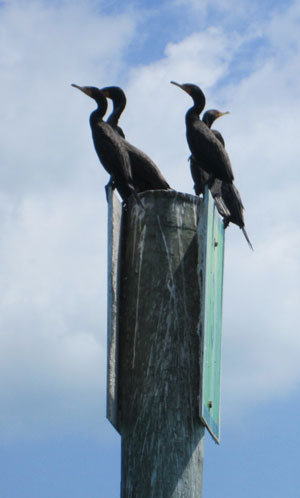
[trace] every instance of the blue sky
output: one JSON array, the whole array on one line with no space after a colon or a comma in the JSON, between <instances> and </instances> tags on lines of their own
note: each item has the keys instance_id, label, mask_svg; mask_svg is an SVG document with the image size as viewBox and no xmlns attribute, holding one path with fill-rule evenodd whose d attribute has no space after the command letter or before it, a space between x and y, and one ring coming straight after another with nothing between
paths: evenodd
<instances>
[{"instance_id":1,"label":"blue sky","mask_svg":"<svg viewBox=\"0 0 300 498\"><path fill-rule=\"evenodd\" d=\"M231 112L216 125L223 135L244 204L247 231L255 249L252 255L239 229L233 225L226 232L223 333L222 394L222 439L219 448L206 436L203 497L298 498L300 483L298 468L300 435L299 426L300 337L299 332L300 273L299 254L300 235L298 207L300 142L297 123L300 109L300 7L297 1L174 0L125 2L14 0L0 2L1 123L0 242L1 277L0 282L0 498L114 498L119 496L120 468L120 438L105 419L106 301L106 203L104 189L108 176L96 158L91 139L88 118L95 105L69 85L73 83L98 86L119 85L125 90L128 102L121 123L129 140L152 156L174 189L193 193L187 160L189 153L185 138L184 115L192 100L170 84L170 80L197 83L205 92L208 107Z\"/></svg>"}]
</instances>

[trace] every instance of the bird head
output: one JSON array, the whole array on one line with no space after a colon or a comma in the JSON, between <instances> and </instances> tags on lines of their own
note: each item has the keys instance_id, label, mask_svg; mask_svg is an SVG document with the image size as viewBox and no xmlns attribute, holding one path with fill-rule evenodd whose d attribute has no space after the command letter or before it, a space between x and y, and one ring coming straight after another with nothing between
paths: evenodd
<instances>
[{"instance_id":1,"label":"bird head","mask_svg":"<svg viewBox=\"0 0 300 498\"><path fill-rule=\"evenodd\" d=\"M183 90L187 93L192 96L193 94L193 92L197 92L197 89L199 92L200 88L197 85L190 83L179 84L179 83L172 81L171 80L171 84L173 84L177 86Z\"/></svg>"},{"instance_id":2,"label":"bird head","mask_svg":"<svg viewBox=\"0 0 300 498\"><path fill-rule=\"evenodd\" d=\"M107 100L103 93L99 88L90 86L79 86L75 84L70 85L80 90L87 95L92 98L97 102L98 106L98 117L103 118L106 112L108 104L107 105Z\"/></svg>"},{"instance_id":3,"label":"bird head","mask_svg":"<svg viewBox=\"0 0 300 498\"><path fill-rule=\"evenodd\" d=\"M197 85L190 83L179 84L179 83L172 81L171 80L171 84L173 84L177 86L183 90L191 96L194 101L194 103L198 105L203 109L205 105L205 96L201 89Z\"/></svg>"},{"instance_id":4,"label":"bird head","mask_svg":"<svg viewBox=\"0 0 300 498\"><path fill-rule=\"evenodd\" d=\"M109 86L111 87L107 87L101 88L101 90L106 98L112 99L115 103L121 104L126 105L126 97L124 92L120 87L114 86Z\"/></svg>"},{"instance_id":5,"label":"bird head","mask_svg":"<svg viewBox=\"0 0 300 498\"><path fill-rule=\"evenodd\" d=\"M229 114L229 111L223 112L220 111L215 109L212 109L205 112L202 119L205 124L207 124L207 126L211 127L211 126L215 120L224 115Z\"/></svg>"},{"instance_id":6,"label":"bird head","mask_svg":"<svg viewBox=\"0 0 300 498\"><path fill-rule=\"evenodd\" d=\"M79 86L75 84L72 84L70 85L80 90L84 93L98 102L99 99L103 99L105 97L103 93L99 88L91 86Z\"/></svg>"}]
</instances>

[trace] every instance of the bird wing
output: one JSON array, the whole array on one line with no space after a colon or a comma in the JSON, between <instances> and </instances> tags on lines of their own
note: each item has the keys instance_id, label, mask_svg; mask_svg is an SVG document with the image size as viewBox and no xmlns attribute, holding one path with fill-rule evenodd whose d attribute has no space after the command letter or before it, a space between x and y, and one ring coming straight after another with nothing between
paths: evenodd
<instances>
[{"instance_id":1,"label":"bird wing","mask_svg":"<svg viewBox=\"0 0 300 498\"><path fill-rule=\"evenodd\" d=\"M234 192L235 197L237 201L240 205L243 208L241 209L245 209L243 204L242 201L240 194L238 190L235 186L236 185L232 184L232 188Z\"/></svg>"},{"instance_id":2,"label":"bird wing","mask_svg":"<svg viewBox=\"0 0 300 498\"><path fill-rule=\"evenodd\" d=\"M111 176L121 178L127 183L132 183L132 175L128 152L123 142L121 137L117 135L109 125L103 122L98 122L92 129L93 139L96 151L101 162Z\"/></svg>"},{"instance_id":3,"label":"bird wing","mask_svg":"<svg viewBox=\"0 0 300 498\"><path fill-rule=\"evenodd\" d=\"M132 171L133 181L136 188L142 187L142 185L148 189L171 189L168 183L157 166L149 156L139 149L124 139L123 142L128 152Z\"/></svg>"},{"instance_id":4,"label":"bird wing","mask_svg":"<svg viewBox=\"0 0 300 498\"><path fill-rule=\"evenodd\" d=\"M223 146L224 147L225 147L225 143L224 139L222 135L218 130L212 129L211 130L212 132L219 141Z\"/></svg>"},{"instance_id":5,"label":"bird wing","mask_svg":"<svg viewBox=\"0 0 300 498\"><path fill-rule=\"evenodd\" d=\"M229 184L225 182L222 182L221 193L222 191L222 197L226 205L229 210L231 215L230 217L230 221L236 224L241 228L245 225L243 213L243 206L240 195L237 189L233 184Z\"/></svg>"},{"instance_id":6,"label":"bird wing","mask_svg":"<svg viewBox=\"0 0 300 498\"><path fill-rule=\"evenodd\" d=\"M215 201L218 210L221 215L221 216L226 217L230 216L230 212L223 198L222 193L222 184L223 182L218 179L216 179L211 187L211 193Z\"/></svg>"},{"instance_id":7,"label":"bird wing","mask_svg":"<svg viewBox=\"0 0 300 498\"><path fill-rule=\"evenodd\" d=\"M208 128L206 124L199 120L196 120L191 128L187 130L187 140L191 151L197 160L203 164L203 168L210 172L213 172L219 178L225 181L232 181L234 178L229 157L224 147L216 137L212 131Z\"/></svg>"}]
</instances>

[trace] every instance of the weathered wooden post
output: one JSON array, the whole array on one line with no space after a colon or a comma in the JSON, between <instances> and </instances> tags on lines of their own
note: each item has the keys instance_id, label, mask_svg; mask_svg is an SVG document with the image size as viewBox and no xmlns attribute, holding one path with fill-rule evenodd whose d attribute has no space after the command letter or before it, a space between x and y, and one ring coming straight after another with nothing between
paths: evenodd
<instances>
[{"instance_id":1,"label":"weathered wooden post","mask_svg":"<svg viewBox=\"0 0 300 498\"><path fill-rule=\"evenodd\" d=\"M219 330L222 296L222 291L214 299L216 282L222 278L223 260L223 230L209 195L204 200L194 196L173 191L149 191L141 195L144 210L132 199L121 219L120 205L114 196L110 196L109 252L111 256L109 270L109 344L108 367L108 417L122 436L122 473L121 498L200 498L202 494L202 475L205 423L218 441L219 411L218 393L220 371L210 364L218 362L220 338ZM209 334L218 347L205 346L205 339ZM212 297L205 301L206 293ZM217 322L213 316L218 313Z\"/></svg>"}]
</instances>

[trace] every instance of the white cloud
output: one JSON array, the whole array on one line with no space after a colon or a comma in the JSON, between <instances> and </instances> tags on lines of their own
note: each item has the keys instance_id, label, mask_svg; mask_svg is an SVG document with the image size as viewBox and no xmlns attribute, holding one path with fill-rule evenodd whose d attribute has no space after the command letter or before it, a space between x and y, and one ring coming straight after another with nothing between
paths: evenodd
<instances>
[{"instance_id":1,"label":"white cloud","mask_svg":"<svg viewBox=\"0 0 300 498\"><path fill-rule=\"evenodd\" d=\"M135 32L135 21L133 15L121 15L113 17L98 14L93 2L77 3L63 2L58 6L40 1L24 3L15 2L2 8L1 43L0 65L2 77L1 108L5 119L1 124L2 152L1 185L8 189L23 191L27 188L46 189L59 185L65 185L78 171L85 158L92 157L91 144L83 140L87 145L86 149L82 149L75 137L80 133L88 134L88 113L92 106L92 102L75 92L70 86L71 82L102 86L114 79L122 66L123 47L127 46Z\"/></svg>"},{"instance_id":2,"label":"white cloud","mask_svg":"<svg viewBox=\"0 0 300 498\"><path fill-rule=\"evenodd\" d=\"M264 19L268 24L273 13L279 14L287 8L287 3L274 5L274 2L262 2L255 0L188 0L170 0L172 5L182 8L182 12L189 18L190 23L197 23L201 29L205 26L212 24L217 25L229 31L239 31L243 32L255 29L255 31Z\"/></svg>"},{"instance_id":3,"label":"white cloud","mask_svg":"<svg viewBox=\"0 0 300 498\"><path fill-rule=\"evenodd\" d=\"M5 118L0 126L1 138L0 252L1 262L0 300L0 388L6 408L2 412L0 437L54 431L59 427L78 431L82 420L95 420L104 403L106 311L106 205L103 187L108 179L94 152L87 118L94 105L91 100L70 87L70 83L103 85L116 84L125 66L124 54L129 44L139 36L134 15L103 16L94 2L53 4L13 2L2 9L0 66L2 70L1 112ZM259 397L266 400L293 390L299 381L297 315L299 268L296 248L299 241L297 204L299 187L297 160L299 156L296 119L299 113L299 43L294 35L298 21L298 9L295 4L285 15L257 25L246 34L213 27L194 33L177 43L169 42L162 59L148 65L128 66L127 90L128 104L121 123L130 141L144 150L156 161L174 188L182 191L193 192L187 159L189 153L185 138L184 115L192 100L177 88L170 85L170 80L199 83L207 95L207 106L231 111L231 115L219 121L217 127L224 135L246 208L247 231L256 251L252 255L238 227L230 227L227 232L224 326L224 393L228 399L240 403L237 410L254 402ZM245 44L251 44L262 27L267 50L259 53L258 60L240 77L236 78L236 60L242 56Z\"/></svg>"},{"instance_id":4,"label":"white cloud","mask_svg":"<svg viewBox=\"0 0 300 498\"><path fill-rule=\"evenodd\" d=\"M101 203L94 198L88 199L65 194L44 200L31 198L24 199L16 210L15 216L6 225L0 243L2 275L0 290L1 301L0 326L1 357L0 366L1 376L0 387L3 404L1 415L4 433L0 433L0 437L16 436L21 437L35 436L47 428L48 423L68 427L80 432L80 423L84 414L96 422L88 431L95 431L100 408L103 414L105 379L106 284L105 248L101 247ZM33 425L31 421L32 416L41 420Z\"/></svg>"},{"instance_id":5,"label":"white cloud","mask_svg":"<svg viewBox=\"0 0 300 498\"><path fill-rule=\"evenodd\" d=\"M227 254L225 280L224 318L225 328L224 333L223 364L224 380L223 399L224 413L226 417L240 416L241 411L255 407L257 403L266 403L272 399L282 399L292 394L299 388L300 376L299 358L300 346L298 331L298 310L300 295L299 281L300 275L300 268L297 248L300 241L300 232L298 227L285 227L281 224L258 245L252 258L240 251L233 250L233 254Z\"/></svg>"},{"instance_id":6,"label":"white cloud","mask_svg":"<svg viewBox=\"0 0 300 498\"><path fill-rule=\"evenodd\" d=\"M0 63L2 78L1 105L2 119L0 126L1 146L0 219L1 223L0 244L1 275L0 290L0 380L1 418L0 439L11 437L31 437L59 430L96 433L104 415L106 344L106 206L104 186L108 179L93 150L88 118L95 103L70 87L70 83L106 85L113 81L123 66L124 50L135 34L136 23L134 14L104 15L94 1L51 3L34 1L30 2L12 2L1 6L1 42Z\"/></svg>"}]
</instances>

